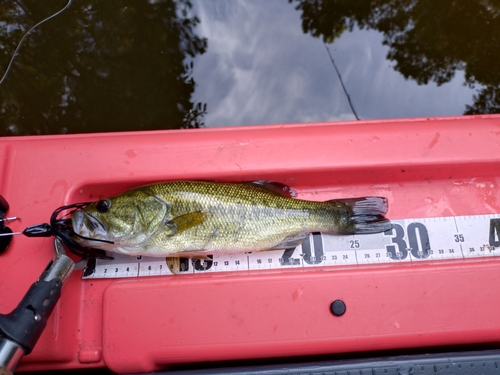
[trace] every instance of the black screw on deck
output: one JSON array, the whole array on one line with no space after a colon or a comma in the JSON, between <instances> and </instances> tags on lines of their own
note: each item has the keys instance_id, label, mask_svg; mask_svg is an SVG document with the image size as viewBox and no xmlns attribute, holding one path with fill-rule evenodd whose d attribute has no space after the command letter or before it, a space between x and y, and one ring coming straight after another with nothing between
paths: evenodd
<instances>
[{"instance_id":1,"label":"black screw on deck","mask_svg":"<svg viewBox=\"0 0 500 375\"><path fill-rule=\"evenodd\" d=\"M330 309L333 315L337 316L341 316L345 313L346 309L346 307L345 303L341 300L334 300L330 306Z\"/></svg>"}]
</instances>

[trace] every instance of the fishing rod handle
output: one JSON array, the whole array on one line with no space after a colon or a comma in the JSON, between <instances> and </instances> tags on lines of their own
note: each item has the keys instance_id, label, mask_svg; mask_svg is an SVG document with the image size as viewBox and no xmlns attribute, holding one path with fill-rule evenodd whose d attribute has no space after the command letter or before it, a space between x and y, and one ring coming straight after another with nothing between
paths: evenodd
<instances>
[{"instance_id":1,"label":"fishing rod handle","mask_svg":"<svg viewBox=\"0 0 500 375\"><path fill-rule=\"evenodd\" d=\"M31 286L17 307L11 313L4 315L0 315L0 335L2 338L3 348L3 352L0 351L0 357L4 362L0 364L0 368L3 367L10 371L14 371L17 366L14 360L18 361L22 358L20 351L15 348L14 344L21 348L24 355L31 353L32 350L42 333L47 323L48 319L60 296L62 285L62 281L56 278L50 281L46 281L38 280Z\"/></svg>"},{"instance_id":2,"label":"fishing rod handle","mask_svg":"<svg viewBox=\"0 0 500 375\"><path fill-rule=\"evenodd\" d=\"M60 297L63 284L74 268L74 262L62 252L64 251L58 239L55 239L56 258L51 261L38 280L33 283L17 307L10 314L0 315L0 375L3 375L1 371L14 371L22 357L30 353L41 335L54 308Z\"/></svg>"}]
</instances>

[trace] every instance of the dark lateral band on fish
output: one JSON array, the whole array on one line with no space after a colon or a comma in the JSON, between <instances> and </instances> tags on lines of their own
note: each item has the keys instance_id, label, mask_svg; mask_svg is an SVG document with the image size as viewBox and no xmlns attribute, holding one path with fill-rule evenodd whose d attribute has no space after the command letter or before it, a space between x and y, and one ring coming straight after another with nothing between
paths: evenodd
<instances>
[{"instance_id":1,"label":"dark lateral band on fish","mask_svg":"<svg viewBox=\"0 0 500 375\"><path fill-rule=\"evenodd\" d=\"M143 186L126 191L121 194L91 203L87 202L62 207L54 213L51 224L57 228L57 235L63 238L67 247L82 256L101 257L113 252L137 256L141 255L171 258L188 257L202 259L212 254L228 254L289 248L299 246L312 231L335 234L369 234L391 230L391 222L385 218L388 206L386 197L368 197L341 199L319 202L295 199L295 190L283 184L266 181L243 183L230 183L195 181L174 181ZM58 218L61 213L68 210L68 214Z\"/></svg>"}]
</instances>

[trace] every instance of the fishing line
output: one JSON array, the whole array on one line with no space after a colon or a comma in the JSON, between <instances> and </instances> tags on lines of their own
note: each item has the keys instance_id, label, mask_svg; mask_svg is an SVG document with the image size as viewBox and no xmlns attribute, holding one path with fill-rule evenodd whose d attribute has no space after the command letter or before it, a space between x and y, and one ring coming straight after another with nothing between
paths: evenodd
<instances>
[{"instance_id":1,"label":"fishing line","mask_svg":"<svg viewBox=\"0 0 500 375\"><path fill-rule=\"evenodd\" d=\"M60 14L70 6L73 0L68 0L68 2L65 7L62 8L62 9L48 17L39 22L29 29L23 36L19 42L10 60L5 72L3 76L0 80L0 85L2 84L11 68L13 62L24 40L31 31L45 22L59 15Z\"/></svg>"},{"instance_id":2,"label":"fishing line","mask_svg":"<svg viewBox=\"0 0 500 375\"><path fill-rule=\"evenodd\" d=\"M344 84L340 73L332 56L329 49L325 43L323 43L337 74L340 81L342 87L346 95L351 109L357 120L360 120L357 114L351 101L351 99Z\"/></svg>"}]
</instances>

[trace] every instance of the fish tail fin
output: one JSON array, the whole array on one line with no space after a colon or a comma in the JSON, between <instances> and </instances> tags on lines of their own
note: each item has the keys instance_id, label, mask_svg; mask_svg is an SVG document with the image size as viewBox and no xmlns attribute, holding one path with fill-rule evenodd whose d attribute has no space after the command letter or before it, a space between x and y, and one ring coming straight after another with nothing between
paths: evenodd
<instances>
[{"instance_id":1,"label":"fish tail fin","mask_svg":"<svg viewBox=\"0 0 500 375\"><path fill-rule=\"evenodd\" d=\"M387 213L388 207L388 203L386 198L382 197L369 196L369 197L342 199L342 201L346 203L350 206L353 211L353 215L383 216Z\"/></svg>"},{"instance_id":2,"label":"fish tail fin","mask_svg":"<svg viewBox=\"0 0 500 375\"><path fill-rule=\"evenodd\" d=\"M385 217L380 217L375 220L367 220L363 218L359 217L354 217L355 222L353 234L371 234L385 232L391 230L392 226L391 222Z\"/></svg>"},{"instance_id":3,"label":"fish tail fin","mask_svg":"<svg viewBox=\"0 0 500 375\"><path fill-rule=\"evenodd\" d=\"M347 204L351 208L352 212L350 219L352 224L349 228L342 232L342 234L370 234L384 232L390 230L392 226L391 222L384 216L387 212L388 208L388 203L386 198L382 197L369 196L369 197L342 199L341 201ZM333 203L334 201L329 201Z\"/></svg>"}]
</instances>

